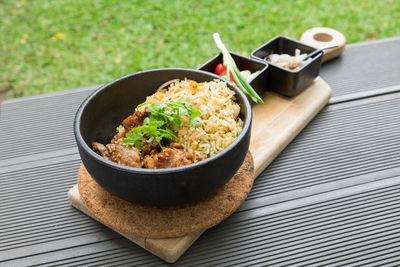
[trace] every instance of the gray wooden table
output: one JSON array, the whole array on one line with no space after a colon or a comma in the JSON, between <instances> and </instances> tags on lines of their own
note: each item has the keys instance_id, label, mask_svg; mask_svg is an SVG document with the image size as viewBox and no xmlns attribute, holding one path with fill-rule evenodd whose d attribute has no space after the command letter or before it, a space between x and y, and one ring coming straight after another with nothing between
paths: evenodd
<instances>
[{"instance_id":1,"label":"gray wooden table","mask_svg":"<svg viewBox=\"0 0 400 267\"><path fill-rule=\"evenodd\" d=\"M329 104L256 180L253 190L242 207L227 220L206 232L175 265L180 266L208 265L215 266L251 265L276 266L307 265L333 266L382 265L400 265L400 37L392 38L349 45L342 57L323 65L321 76L333 87L333 96ZM75 112L80 103L96 87L90 87L57 93L4 101L0 106L0 265L9 266L43 265L114 266L127 265L154 266L167 264L71 207L67 198L67 190L76 183L76 176L80 162L72 131L72 124Z\"/></svg>"}]
</instances>

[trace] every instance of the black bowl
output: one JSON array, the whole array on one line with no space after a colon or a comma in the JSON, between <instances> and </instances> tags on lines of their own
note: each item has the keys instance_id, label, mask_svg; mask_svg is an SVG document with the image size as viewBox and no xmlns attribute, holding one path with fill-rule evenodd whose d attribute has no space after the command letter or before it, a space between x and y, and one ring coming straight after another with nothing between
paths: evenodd
<instances>
[{"instance_id":1,"label":"black bowl","mask_svg":"<svg viewBox=\"0 0 400 267\"><path fill-rule=\"evenodd\" d=\"M268 79L267 86L268 90L274 91L286 96L291 97L296 96L313 83L314 79L319 75L323 53L321 52L312 58L310 62L297 70L290 70L279 66L267 61L269 65L268 72ZM310 54L318 49L307 45L291 38L283 36L277 36L255 50L251 53L251 57L264 60L265 57L274 53L281 54L285 53L286 54L294 55L295 49L299 49L303 53Z\"/></svg>"},{"instance_id":2,"label":"black bowl","mask_svg":"<svg viewBox=\"0 0 400 267\"><path fill-rule=\"evenodd\" d=\"M102 86L89 96L82 104L77 112L74 123L74 132L82 162L90 174L101 186L112 194L129 201L141 204L156 206L165 206L181 204L200 199L206 196L226 183L240 167L243 162L249 146L252 115L250 104L246 97L239 89L228 84L229 88L236 92L237 103L242 107L240 116L244 122L243 130L233 143L217 154L200 162L180 167L163 169L153 169L135 168L121 165L105 159L91 150L90 143L96 141L105 144L109 142L115 133L116 127L120 125L121 121L134 112L134 108L139 104L145 101L146 97L154 93L159 86L172 79L190 79L200 82L218 79L226 81L218 76L205 71L186 69L173 68L169 69L155 69L134 73L115 80Z\"/></svg>"}]
</instances>

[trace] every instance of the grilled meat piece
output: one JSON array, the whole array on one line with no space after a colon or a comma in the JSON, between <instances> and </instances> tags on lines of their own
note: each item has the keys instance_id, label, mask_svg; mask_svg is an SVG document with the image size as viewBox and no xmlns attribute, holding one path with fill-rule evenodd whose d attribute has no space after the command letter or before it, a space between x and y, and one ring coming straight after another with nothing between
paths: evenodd
<instances>
[{"instance_id":1,"label":"grilled meat piece","mask_svg":"<svg viewBox=\"0 0 400 267\"><path fill-rule=\"evenodd\" d=\"M128 166L140 168L142 167L142 164L140 152L134 147L129 148L122 145L114 144L107 144L106 147L110 154L110 159L115 162L121 164Z\"/></svg>"},{"instance_id":2,"label":"grilled meat piece","mask_svg":"<svg viewBox=\"0 0 400 267\"><path fill-rule=\"evenodd\" d=\"M128 132L124 127L123 130L117 133L113 138L110 143L113 144L120 144L123 137L124 138Z\"/></svg>"},{"instance_id":3,"label":"grilled meat piece","mask_svg":"<svg viewBox=\"0 0 400 267\"><path fill-rule=\"evenodd\" d=\"M161 149L158 143L154 138L152 142L153 143L148 143L145 141L141 141L142 145L142 154L145 155L153 154L157 152L161 151ZM145 137L147 137L146 134Z\"/></svg>"},{"instance_id":4,"label":"grilled meat piece","mask_svg":"<svg viewBox=\"0 0 400 267\"><path fill-rule=\"evenodd\" d=\"M104 158L110 160L110 154L106 147L102 144L97 142L92 142L92 148L94 151L95 152Z\"/></svg>"},{"instance_id":5,"label":"grilled meat piece","mask_svg":"<svg viewBox=\"0 0 400 267\"><path fill-rule=\"evenodd\" d=\"M143 125L143 122L145 118L150 116L150 113L146 111L138 111L128 117L122 121L122 126L127 130L125 131L129 131L133 128L139 127L139 126Z\"/></svg>"},{"instance_id":6,"label":"grilled meat piece","mask_svg":"<svg viewBox=\"0 0 400 267\"><path fill-rule=\"evenodd\" d=\"M143 164L145 168L157 169L160 168L168 168L181 166L186 165L193 163L193 155L190 153L180 149L170 148L166 148L164 151L156 154L145 156L143 160Z\"/></svg>"},{"instance_id":7,"label":"grilled meat piece","mask_svg":"<svg viewBox=\"0 0 400 267\"><path fill-rule=\"evenodd\" d=\"M121 139L125 137L131 130L133 128L135 128L143 125L144 119L149 116L150 116L150 113L145 111L136 111L136 112L128 117L122 121L123 130L117 133L113 138L110 143L113 144L119 144L121 143Z\"/></svg>"},{"instance_id":8,"label":"grilled meat piece","mask_svg":"<svg viewBox=\"0 0 400 267\"><path fill-rule=\"evenodd\" d=\"M184 149L184 146L182 144L178 143L171 143L170 147L173 148L180 149Z\"/></svg>"}]
</instances>

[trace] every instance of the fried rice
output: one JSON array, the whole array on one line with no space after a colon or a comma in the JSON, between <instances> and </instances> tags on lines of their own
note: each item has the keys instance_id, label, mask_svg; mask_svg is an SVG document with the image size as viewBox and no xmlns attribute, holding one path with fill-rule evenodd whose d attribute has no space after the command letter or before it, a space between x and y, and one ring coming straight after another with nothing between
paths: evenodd
<instances>
[{"instance_id":1,"label":"fried rice","mask_svg":"<svg viewBox=\"0 0 400 267\"><path fill-rule=\"evenodd\" d=\"M235 92L228 88L225 82L217 80L206 82L198 83L192 80L182 80L173 82L167 89L158 90L155 94L147 97L146 102L166 102L183 98L201 112L201 117L200 126L196 128L189 126L189 117L181 114L181 127L175 127L171 128L176 134L178 138L177 142L184 146L184 150L193 154L196 159L204 159L212 156L216 154L232 143L241 132L243 127L243 122L239 116L240 111L240 107L235 101ZM139 108L145 109L146 105Z\"/></svg>"}]
</instances>

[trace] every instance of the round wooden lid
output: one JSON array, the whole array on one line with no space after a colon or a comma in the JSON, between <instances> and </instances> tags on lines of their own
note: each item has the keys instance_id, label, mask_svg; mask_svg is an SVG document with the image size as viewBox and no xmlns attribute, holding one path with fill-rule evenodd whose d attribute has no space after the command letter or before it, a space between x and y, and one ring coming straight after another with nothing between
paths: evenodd
<instances>
[{"instance_id":1,"label":"round wooden lid","mask_svg":"<svg viewBox=\"0 0 400 267\"><path fill-rule=\"evenodd\" d=\"M132 203L110 194L98 184L93 179L82 164L78 174L78 187L83 202L96 219L107 226L121 233L148 238L163 238L178 237L202 231L211 227L219 223L225 219L230 215L243 203L251 189L255 178L253 160L249 151L244 162L235 175L221 188L203 200L184 205L162 208L145 206Z\"/></svg>"}]
</instances>

